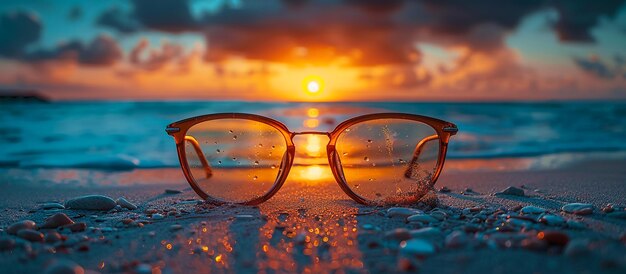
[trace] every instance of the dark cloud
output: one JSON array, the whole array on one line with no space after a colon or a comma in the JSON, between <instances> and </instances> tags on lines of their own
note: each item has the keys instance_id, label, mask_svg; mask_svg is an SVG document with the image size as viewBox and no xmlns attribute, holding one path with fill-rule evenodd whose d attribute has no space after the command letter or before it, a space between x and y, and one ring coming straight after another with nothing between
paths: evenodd
<instances>
[{"instance_id":1,"label":"dark cloud","mask_svg":"<svg viewBox=\"0 0 626 274\"><path fill-rule=\"evenodd\" d=\"M39 40L43 26L36 15L28 12L18 11L20 12L11 12L4 14L0 14L0 56L11 58L18 58L24 54L26 46Z\"/></svg>"},{"instance_id":2,"label":"dark cloud","mask_svg":"<svg viewBox=\"0 0 626 274\"><path fill-rule=\"evenodd\" d=\"M619 56L615 56L615 63L616 64L612 65L596 56L591 56L587 58L575 57L573 59L574 63L580 68L584 71L599 78L606 79L614 79L616 76L619 77L626 72L623 69L623 57Z\"/></svg>"},{"instance_id":3,"label":"dark cloud","mask_svg":"<svg viewBox=\"0 0 626 274\"><path fill-rule=\"evenodd\" d=\"M419 62L422 57L415 45L419 42L428 42L454 46L466 46L477 51L489 51L503 47L506 34L514 30L528 14L547 8L554 8L560 16L552 25L562 41L577 42L592 41L590 30L602 16L613 17L625 0L589 1L542 0L509 1L505 3L499 0L473 1L457 0L297 0L244 1L240 7L232 8L226 6L216 13L206 13L193 17L189 0L134 0L130 11L109 10L100 17L99 23L124 32L132 32L140 29L176 33L187 31L197 32L207 36L207 60L220 60L234 56L265 61L293 63L323 63L335 62L361 66L393 64L407 64Z\"/></svg>"},{"instance_id":4,"label":"dark cloud","mask_svg":"<svg viewBox=\"0 0 626 274\"><path fill-rule=\"evenodd\" d=\"M112 8L107 10L100 15L97 19L96 23L99 25L109 27L117 30L122 33L131 33L140 30L140 26L138 22L133 18L124 13L121 9L117 7Z\"/></svg>"},{"instance_id":5,"label":"dark cloud","mask_svg":"<svg viewBox=\"0 0 626 274\"><path fill-rule=\"evenodd\" d=\"M39 50L31 52L23 56L23 60L28 62L35 63L50 61L70 61L89 66L107 66L113 64L122 58L122 50L114 39L106 35L100 35L86 45L78 41L74 41L60 45L56 48L51 50Z\"/></svg>"},{"instance_id":6,"label":"dark cloud","mask_svg":"<svg viewBox=\"0 0 626 274\"><path fill-rule=\"evenodd\" d=\"M552 2L559 13L559 19L555 22L553 26L561 41L578 42L595 42L589 30L598 23L600 17L614 17L625 2L622 0L584 1L557 0Z\"/></svg>"}]
</instances>

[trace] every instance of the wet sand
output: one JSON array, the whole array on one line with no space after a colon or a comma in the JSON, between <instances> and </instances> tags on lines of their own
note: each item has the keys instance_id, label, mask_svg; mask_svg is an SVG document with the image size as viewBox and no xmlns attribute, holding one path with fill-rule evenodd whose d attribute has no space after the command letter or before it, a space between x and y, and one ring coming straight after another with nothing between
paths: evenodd
<instances>
[{"instance_id":1,"label":"wet sand","mask_svg":"<svg viewBox=\"0 0 626 274\"><path fill-rule=\"evenodd\" d=\"M183 178L179 169L149 169L120 172L85 170L12 169L0 171L0 207L3 211L0 220L0 239L15 239L15 245L0 252L0 268L2 273L39 273L64 260L73 261L89 272L172 273L212 272L265 273L299 272L304 273L369 273L414 271L424 273L622 273L626 270L626 219L601 211L608 204L615 204L615 212L623 211L626 183L625 161L595 161L552 170L520 171L465 171L454 169L443 174L436 187L447 187L451 192L435 192L437 206L430 203L414 206L439 219L432 222L407 222L406 215L398 216L387 208L358 205L344 194L329 175L310 180L291 175L283 187L273 198L257 207L227 205L214 206L201 203ZM17 221L31 219L41 226L46 218L57 213L64 213L76 222L86 222L87 228L82 232L59 231L67 240L50 243L28 243L6 233L7 227ZM100 194L116 199L123 196L139 209L108 212L77 210L42 210L39 205L48 202L64 202L71 198L89 194ZM519 208L530 205L544 209L571 222L556 225L537 222L541 215L521 214ZM561 206L575 202L593 204L593 214L579 215L562 212ZM494 194L510 186L525 190L526 197ZM536 236L541 232L553 232L568 238L565 243ZM426 245L434 250L410 250L413 244ZM182 190L177 194L165 193L166 189ZM307 171L294 169L291 174ZM426 239L424 243L411 239Z\"/></svg>"}]
</instances>

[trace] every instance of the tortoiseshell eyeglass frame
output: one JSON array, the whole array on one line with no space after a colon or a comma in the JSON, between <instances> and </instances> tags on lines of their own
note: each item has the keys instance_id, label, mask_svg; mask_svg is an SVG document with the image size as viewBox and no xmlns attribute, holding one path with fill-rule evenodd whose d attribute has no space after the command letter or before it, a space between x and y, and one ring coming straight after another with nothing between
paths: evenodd
<instances>
[{"instance_id":1,"label":"tortoiseshell eyeglass frame","mask_svg":"<svg viewBox=\"0 0 626 274\"><path fill-rule=\"evenodd\" d=\"M206 201L219 204L232 202L220 200L210 196L199 187L191 173L186 154L185 141L191 143L205 170L206 177L210 178L213 174L211 168L198 143L193 136L187 136L188 130L196 124L208 121L223 119L238 119L256 121L271 126L280 132L284 138L286 145L286 150L276 180L270 190L263 195L252 200L237 203L247 205L257 205L270 199L282 186L287 178L295 156L295 146L292 138L298 135L310 134L325 135L329 137L329 141L327 145L327 154L329 165L334 177L342 190L351 198L360 204L379 204L364 198L351 190L346 181L338 154L335 148L335 144L342 133L353 125L373 120L390 119L415 121L423 123L433 128L436 133L421 140L415 147L412 159L409 163L404 176L409 177L412 172L410 169L418 159L419 155L424 144L429 141L439 140L439 152L435 174L430 178L429 186L433 187L443 169L450 137L456 134L458 129L455 124L431 117L404 113L380 113L364 115L352 118L341 123L331 132L308 131L298 132L292 132L282 123L273 119L259 115L242 113L216 113L189 118L169 124L165 131L175 139L179 161L185 177L195 192Z\"/></svg>"}]
</instances>

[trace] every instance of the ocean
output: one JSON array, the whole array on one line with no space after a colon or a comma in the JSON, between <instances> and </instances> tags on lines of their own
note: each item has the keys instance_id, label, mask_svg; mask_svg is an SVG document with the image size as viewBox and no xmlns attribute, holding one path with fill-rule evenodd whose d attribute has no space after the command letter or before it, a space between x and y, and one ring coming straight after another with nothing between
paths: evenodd
<instances>
[{"instance_id":1,"label":"ocean","mask_svg":"<svg viewBox=\"0 0 626 274\"><path fill-rule=\"evenodd\" d=\"M381 112L404 112L430 116L456 123L460 131L451 140L447 159L481 159L531 157L568 153L626 153L626 102L616 102L468 103L409 103L377 102L355 103L282 103L246 102L56 102L50 103L0 102L0 168L76 168L121 169L179 167L173 139L163 131L168 123L198 115L222 112L244 112L268 116L284 123L293 131L309 130L330 131L343 120L363 114ZM320 116L311 117L311 108Z\"/></svg>"}]
</instances>

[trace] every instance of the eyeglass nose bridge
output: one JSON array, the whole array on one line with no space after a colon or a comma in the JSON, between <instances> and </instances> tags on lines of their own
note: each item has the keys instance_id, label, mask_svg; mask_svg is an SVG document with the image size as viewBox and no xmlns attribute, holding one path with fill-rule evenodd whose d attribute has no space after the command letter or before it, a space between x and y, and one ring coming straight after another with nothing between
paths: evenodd
<instances>
[{"instance_id":1,"label":"eyeglass nose bridge","mask_svg":"<svg viewBox=\"0 0 626 274\"><path fill-rule=\"evenodd\" d=\"M330 132L312 131L302 131L300 132L292 132L291 134L291 138L292 138L298 135L325 135L330 138L331 134Z\"/></svg>"}]
</instances>

